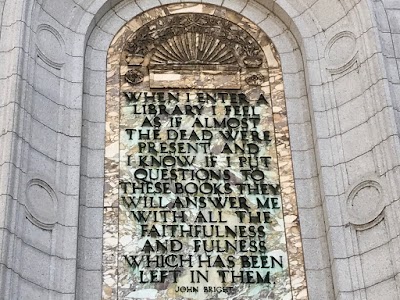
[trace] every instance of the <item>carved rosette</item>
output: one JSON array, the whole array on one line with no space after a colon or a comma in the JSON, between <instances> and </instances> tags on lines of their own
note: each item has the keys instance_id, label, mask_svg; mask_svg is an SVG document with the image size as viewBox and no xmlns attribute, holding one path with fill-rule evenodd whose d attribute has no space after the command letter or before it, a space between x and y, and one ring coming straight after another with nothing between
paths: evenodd
<instances>
[{"instance_id":1,"label":"carved rosette","mask_svg":"<svg viewBox=\"0 0 400 300\"><path fill-rule=\"evenodd\" d=\"M246 83L251 86L259 86L264 82L265 82L266 77L259 73L253 73L245 79Z\"/></svg>"},{"instance_id":2,"label":"carved rosette","mask_svg":"<svg viewBox=\"0 0 400 300\"><path fill-rule=\"evenodd\" d=\"M134 85L141 83L144 79L144 75L141 71L137 70L129 70L125 75L125 80L131 84Z\"/></svg>"}]
</instances>

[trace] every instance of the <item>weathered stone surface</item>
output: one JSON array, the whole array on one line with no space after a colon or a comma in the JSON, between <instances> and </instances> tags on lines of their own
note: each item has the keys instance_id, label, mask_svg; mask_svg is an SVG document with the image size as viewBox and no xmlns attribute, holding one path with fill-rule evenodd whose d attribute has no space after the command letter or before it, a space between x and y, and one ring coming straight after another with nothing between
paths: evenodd
<instances>
[{"instance_id":1,"label":"weathered stone surface","mask_svg":"<svg viewBox=\"0 0 400 300\"><path fill-rule=\"evenodd\" d=\"M293 166L303 208L321 207L323 213L306 217L315 228L323 228L320 245L327 243L329 251L304 252L307 262L316 255L328 268L314 270L306 265L309 299L397 299L399 265L398 254L398 200L400 196L398 166L399 91L398 72L398 0L366 1L311 0L245 1L202 0L217 5L207 13L235 10L237 14L243 14L262 28L275 45L282 61L284 79L288 74L301 73L305 76L294 76L295 85L284 83L283 87L290 95L288 110L288 123L310 122L309 131L300 133L312 138L309 155L313 159L309 178L298 178L296 169L303 169L304 156L294 156ZM103 199L92 191L105 191L107 195L113 195L117 188L109 181L104 185L102 175L90 173L92 164L103 165L103 158L100 154L88 164L86 150L91 149L112 153L114 144L104 149L101 142L93 142L93 136L103 136L107 125L105 120L106 68L105 56L118 27L149 8L175 2L180 13L187 9L180 1L163 0L157 1L106 0L44 1L0 1L1 21L0 60L2 65L0 78L2 94L0 98L0 222L1 226L0 245L0 288L3 299L101 299L101 271L86 271L75 259L85 260L86 251L101 258L102 250L97 245L77 248L77 243L86 244L78 235L78 213L81 209L79 224L91 227L83 208L88 201L90 207L103 207ZM376 200L385 203L384 216L375 233L375 228L357 232L346 215L346 195L357 180L372 172L381 180L387 196ZM35 232L42 230L25 218L26 184L37 176L48 183L65 209L60 210L58 218L72 229L67 241L58 230L48 231L46 237ZM351 55L336 44L337 56L332 51L325 57L329 40L343 32L351 32L355 39L356 59L345 62ZM42 251L48 264L36 263L41 268L28 268L28 263L20 259L29 253L23 242ZM336 262L343 252L333 247L334 241L343 239L348 257L341 268ZM385 270L377 265L378 272L364 276L378 256L385 264ZM53 53L42 41L50 31L51 40L57 39ZM33 272L48 273L49 268L54 276L45 282ZM80 187L81 178L89 178L92 188L86 191L84 182ZM329 227L342 227L340 239ZM73 263L52 259L55 255L69 258ZM106 176L116 176L116 166L112 165ZM372 255L360 255L359 251L378 249ZM90 129L79 131L82 118ZM112 198L106 205L117 208L117 203ZM192 2L191 7L199 12L201 5ZM52 30L40 34L43 24ZM99 233L84 229L79 231L95 235ZM342 69L331 63L343 61ZM305 190L309 190L310 201L306 202ZM73 257L73 249L84 249ZM59 285L57 281L65 281L67 288ZM355 118L348 114L348 110L354 110ZM380 243L371 243L377 235ZM254 32L253 27L246 27L249 33ZM134 31L143 24L135 24ZM342 138L351 141L351 147ZM145 16L150 20L155 19L150 15ZM97 75L89 70L100 71Z\"/></svg>"}]
</instances>

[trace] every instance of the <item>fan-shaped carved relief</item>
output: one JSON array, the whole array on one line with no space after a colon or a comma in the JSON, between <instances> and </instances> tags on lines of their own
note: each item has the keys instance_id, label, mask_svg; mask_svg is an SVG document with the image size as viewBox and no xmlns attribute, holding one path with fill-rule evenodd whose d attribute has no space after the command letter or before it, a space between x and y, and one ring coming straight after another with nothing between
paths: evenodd
<instances>
[{"instance_id":1,"label":"fan-shaped carved relief","mask_svg":"<svg viewBox=\"0 0 400 300\"><path fill-rule=\"evenodd\" d=\"M217 38L208 36L204 33L188 32L181 35L173 37L162 44L157 48L152 57L150 64L177 65L183 64L186 65L219 65L234 64L238 62L231 47Z\"/></svg>"},{"instance_id":2,"label":"fan-shaped carved relief","mask_svg":"<svg viewBox=\"0 0 400 300\"><path fill-rule=\"evenodd\" d=\"M254 38L245 30L233 22L214 16L197 13L191 14L181 14L171 15L149 22L129 37L126 49L128 65L135 66L148 67L151 88L169 88L186 87L237 89L241 88L241 73L247 68L254 70L261 67L265 60L262 49Z\"/></svg>"},{"instance_id":3,"label":"fan-shaped carved relief","mask_svg":"<svg viewBox=\"0 0 400 300\"><path fill-rule=\"evenodd\" d=\"M244 65L243 61L250 62L263 60L262 50L256 40L247 32L237 25L230 21L213 16L202 14L179 14L157 19L145 25L132 36L127 44L127 51L133 57L150 55L153 64L215 64L228 64L239 63Z\"/></svg>"}]
</instances>

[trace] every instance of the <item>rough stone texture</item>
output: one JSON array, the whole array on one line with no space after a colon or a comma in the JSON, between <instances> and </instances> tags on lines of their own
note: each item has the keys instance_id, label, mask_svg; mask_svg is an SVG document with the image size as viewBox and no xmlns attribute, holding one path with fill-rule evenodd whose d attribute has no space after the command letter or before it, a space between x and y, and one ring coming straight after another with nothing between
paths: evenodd
<instances>
[{"instance_id":1,"label":"rough stone texture","mask_svg":"<svg viewBox=\"0 0 400 300\"><path fill-rule=\"evenodd\" d=\"M399 222L399 200L400 196L399 173L400 84L398 63L400 58L399 0L368 1L364 0L288 0L204 1L231 8L259 25L272 40L281 56L288 107L289 123L300 138L291 133L293 139L312 141L309 148L300 148L293 161L301 218L305 256L310 299L400 299ZM2 94L0 98L0 280L1 299L101 299L101 266L88 263L88 257L99 259L102 250L97 247L102 236L101 229L92 226L102 226L102 205L103 173L90 164L102 165L103 144L96 139L104 135L106 53L110 42L120 26L145 9L177 1L163 0L130 1L108 0L15 0L0 2L1 15L0 58L0 83ZM361 230L350 223L346 207L347 197L353 186L368 180L379 182L384 192L377 201L384 201L383 218ZM56 227L50 230L42 228L25 217L26 188L31 179L41 179L50 186L60 206ZM382 262L370 271L377 258ZM44 37L57 43L42 43ZM351 52L346 41L354 41ZM349 110L354 111L354 117L348 114ZM89 161L89 153L96 154ZM21 257L34 259L29 262Z\"/></svg>"}]
</instances>

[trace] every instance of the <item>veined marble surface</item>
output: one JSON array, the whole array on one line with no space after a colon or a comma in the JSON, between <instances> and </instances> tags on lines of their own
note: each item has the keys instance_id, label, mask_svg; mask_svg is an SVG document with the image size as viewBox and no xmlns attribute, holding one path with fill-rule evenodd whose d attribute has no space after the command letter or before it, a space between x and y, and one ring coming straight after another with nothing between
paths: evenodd
<instances>
[{"instance_id":1,"label":"veined marble surface","mask_svg":"<svg viewBox=\"0 0 400 300\"><path fill-rule=\"evenodd\" d=\"M103 299L307 299L307 293L302 249L294 185L285 101L279 60L269 40L260 29L246 19L223 8L200 4L179 4L151 10L137 17L127 24L115 38L109 50L108 60L106 154L105 165L106 171L104 217ZM149 271L158 269L141 267L133 269L124 256L136 255L141 256L147 239L153 246L156 241L167 242L171 237L154 238L141 236L141 224L158 226L174 224L170 213L164 221L136 222L122 196L127 196L119 181L135 182L134 173L138 168L139 156L149 154L139 148L139 142L171 143L166 132L171 129L193 131L200 137L203 129L209 131L213 136L207 153L171 154L176 158L180 156L188 156L191 163L185 168L191 170L229 170L228 180L212 180L211 183L231 183L232 191L225 196L245 198L247 209L217 209L208 201L206 207L174 209L173 204L177 199L189 196L172 189L171 193L148 195L141 193L132 196L162 196L162 204L169 205L168 211L184 211L187 218L184 223L188 225L204 225L210 229L210 223L199 223L199 213L209 214L226 222L215 225L232 227L242 225L247 227L254 225L263 227L267 236L254 239L257 243L264 240L267 250L264 254L260 251L243 253L235 252L219 253L215 251L208 253L213 259L219 257L225 262L232 259L234 267L198 267L198 255L206 255L204 251L195 249L193 238L185 237L179 239L183 246L179 253L187 257L191 254L193 267L186 266L176 269L180 272L176 281L171 275L162 283L139 283L149 280ZM220 132L226 129L192 127L197 117L203 125L206 117L220 119L235 117L234 112L227 113L226 108L236 103L221 100L201 102L195 93L210 92L226 92L217 88L223 87L223 77L216 77L200 82L195 87L191 76L190 82L175 83L171 91L168 83L164 92L180 93L179 101L168 101L164 103L159 100L149 102L142 96L138 102L128 102L123 92L156 92L150 89L150 76L145 62L134 68L143 74L143 80L135 85L126 82L125 75L132 67L124 51L126 43L140 27L157 18L180 13L200 13L213 15L230 21L249 33L260 45L266 56L260 68L242 68L240 75L241 88L232 93L244 93L249 101L249 107L254 107L254 115L260 115L260 122L248 132L270 132L271 141L255 141L260 150L257 154L249 155L223 153L225 141ZM241 224L236 210L258 213L257 196L265 200L267 196L251 195L245 191L240 191L237 184L242 183L254 184L257 180L245 179L240 171L247 168L239 166L240 156L271 157L268 167L258 167L266 178L261 182L275 188L268 192L279 201L278 209L261 209L271 213L270 222L251 225L247 219ZM170 112L179 106L183 123L178 127L171 124L170 116L160 115L159 141L139 139L136 130L130 138L125 129L140 129L154 131L154 127L142 127L145 117L154 122L154 114L141 115L137 112L150 104L165 105L166 111ZM242 271L258 271L264 276L267 270L271 272L271 284L224 283L217 270ZM283 268L241 268L240 255L270 256L282 259ZM191 270L209 274L208 282L190 284ZM179 175L168 182L172 186L176 183L188 184L192 181ZM206 166L205 155L217 156L215 167ZM199 115L192 115L185 110L185 105L198 107ZM224 291L205 292L204 287L229 287ZM179 287L199 287L198 293L183 292ZM208 242L225 241L225 238L199 238ZM157 167L148 166L147 170L157 177ZM191 197L213 197L218 196L192 193ZM253 116L236 115L239 121ZM265 103L257 102L261 94L265 97ZM157 87L162 85L169 78L162 78ZM160 167L169 174L172 167ZM243 142L240 138L236 143L243 147ZM237 104L242 113L243 104ZM250 239L238 238L248 243ZM126 165L130 154L130 166ZM227 156L232 159L228 165ZM240 131L240 125L234 132ZM138 184L144 180L136 180ZM227 142L231 147L233 142ZM206 182L200 179L198 183ZM231 243L233 238L227 238ZM145 210L158 210L141 208Z\"/></svg>"}]
</instances>

